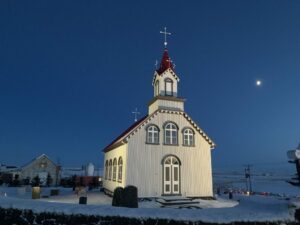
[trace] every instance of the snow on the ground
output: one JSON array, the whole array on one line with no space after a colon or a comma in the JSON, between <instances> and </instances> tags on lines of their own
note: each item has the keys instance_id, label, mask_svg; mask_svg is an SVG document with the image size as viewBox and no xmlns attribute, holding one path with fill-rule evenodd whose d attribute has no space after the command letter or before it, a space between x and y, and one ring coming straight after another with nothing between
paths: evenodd
<instances>
[{"instance_id":1,"label":"snow on the ground","mask_svg":"<svg viewBox=\"0 0 300 225\"><path fill-rule=\"evenodd\" d=\"M294 207L300 207L299 197L300 188L293 186L286 182L286 176L277 176L273 174L257 174L253 177L253 191L257 193L273 193L273 195L263 196L260 195L248 196L237 194L233 194L234 200L228 200L228 195L222 194L215 200L198 200L200 209L187 209L161 208L161 206L159 202L145 200L139 202L139 208L135 209L111 206L112 199L98 190L87 192L87 205L79 205L79 197L73 192L71 188L60 188L60 196L50 196L50 188L42 188L42 198L38 200L31 200L31 188L18 188L0 187L0 207L27 209L31 209L36 212L52 212L68 214L80 214L106 216L117 216L141 218L160 218L177 220L198 221L217 223L228 223L236 221L294 221ZM245 179L242 173L219 173L214 175L214 186L223 188L224 191L227 188L234 190L245 189ZM291 198L291 202L287 200L289 198L281 198L278 196L285 196Z\"/></svg>"},{"instance_id":2,"label":"snow on the ground","mask_svg":"<svg viewBox=\"0 0 300 225\"><path fill-rule=\"evenodd\" d=\"M252 191L259 193L269 193L289 197L296 197L300 196L300 187L291 185L285 181L290 180L290 176L286 175L285 176L281 175L264 173L256 174L251 176L252 182ZM221 187L221 189L227 189L229 188L235 190L241 189L246 191L246 181L244 173L238 173L228 172L226 173L218 173L214 174L214 188Z\"/></svg>"},{"instance_id":3,"label":"snow on the ground","mask_svg":"<svg viewBox=\"0 0 300 225\"><path fill-rule=\"evenodd\" d=\"M68 214L83 214L88 215L111 216L131 217L140 218L158 218L178 220L188 221L219 222L227 223L237 221L294 221L293 211L289 209L287 200L279 200L273 197L259 196L236 196L236 200L239 200L239 204L235 207L219 208L193 209L180 209L158 208L140 208L134 209L119 207L113 207L107 204L97 205L84 205L52 202L39 200L21 199L10 197L0 197L0 206L7 208L31 209L35 212L52 212Z\"/></svg>"},{"instance_id":4,"label":"snow on the ground","mask_svg":"<svg viewBox=\"0 0 300 225\"><path fill-rule=\"evenodd\" d=\"M111 206L111 198L96 190L87 193L88 201L87 205L79 205L79 196L73 193L72 189L60 188L60 196L50 196L36 200L30 200L31 194L28 190L24 193L21 189L16 188L0 187L0 206L8 208L31 209L35 212L52 212L68 214L80 214L106 216L117 216L141 218L159 218L192 221L217 222L250 221L294 221L293 210L289 208L289 202L272 196L252 196L234 195L234 200L228 200L227 195L223 195L214 200L200 200L199 206L203 209L185 209L159 208L160 204L154 201L146 201L139 202L139 208L133 209ZM44 196L49 192L49 188L43 188ZM4 195L6 192L6 198Z\"/></svg>"}]
</instances>

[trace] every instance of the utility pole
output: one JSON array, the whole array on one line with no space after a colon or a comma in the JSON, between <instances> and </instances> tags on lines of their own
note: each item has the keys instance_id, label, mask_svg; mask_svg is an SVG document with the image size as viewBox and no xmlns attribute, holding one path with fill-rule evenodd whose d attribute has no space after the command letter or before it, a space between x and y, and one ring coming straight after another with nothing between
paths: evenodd
<instances>
[{"instance_id":1,"label":"utility pole","mask_svg":"<svg viewBox=\"0 0 300 225\"><path fill-rule=\"evenodd\" d=\"M245 166L245 170L246 186L247 190L251 195L252 191L252 187L251 174L251 169L252 165L248 165L250 164L246 165Z\"/></svg>"}]
</instances>

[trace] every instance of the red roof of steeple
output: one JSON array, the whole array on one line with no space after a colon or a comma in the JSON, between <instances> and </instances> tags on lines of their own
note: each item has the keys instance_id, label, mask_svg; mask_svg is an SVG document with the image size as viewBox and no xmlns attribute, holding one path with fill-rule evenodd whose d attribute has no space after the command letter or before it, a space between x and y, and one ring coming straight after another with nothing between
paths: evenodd
<instances>
[{"instance_id":1,"label":"red roof of steeple","mask_svg":"<svg viewBox=\"0 0 300 225\"><path fill-rule=\"evenodd\" d=\"M174 70L174 68L171 60L169 56L167 48L165 48L164 51L160 65L159 69L157 70L158 74L162 74L163 72L169 68L172 68L170 69Z\"/></svg>"}]
</instances>

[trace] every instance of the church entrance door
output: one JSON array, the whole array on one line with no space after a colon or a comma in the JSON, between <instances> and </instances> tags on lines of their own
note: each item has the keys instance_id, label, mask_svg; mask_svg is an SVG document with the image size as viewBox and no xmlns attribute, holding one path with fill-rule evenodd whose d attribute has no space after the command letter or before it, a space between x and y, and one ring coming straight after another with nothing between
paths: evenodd
<instances>
[{"instance_id":1,"label":"church entrance door","mask_svg":"<svg viewBox=\"0 0 300 225\"><path fill-rule=\"evenodd\" d=\"M164 161L163 170L163 190L165 195L180 194L180 165L179 161L176 157L172 156L168 156Z\"/></svg>"}]
</instances>

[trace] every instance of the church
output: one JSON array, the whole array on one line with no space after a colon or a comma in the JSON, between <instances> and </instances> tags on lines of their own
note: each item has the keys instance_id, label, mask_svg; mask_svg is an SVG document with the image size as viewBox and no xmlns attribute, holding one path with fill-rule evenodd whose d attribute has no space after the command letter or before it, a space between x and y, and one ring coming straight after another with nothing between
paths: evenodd
<instances>
[{"instance_id":1,"label":"church","mask_svg":"<svg viewBox=\"0 0 300 225\"><path fill-rule=\"evenodd\" d=\"M192 119L184 110L184 105L185 99L180 97L178 91L179 77L175 72L165 41L165 47L159 69L155 70L152 84L154 96L148 105L148 114L133 124L124 132L108 145L104 149L104 170L103 183L104 191L111 194L116 187L125 187L132 184L138 188L138 197L182 196L185 197L212 197L213 193L211 155L211 151L215 146L214 142L207 135Z\"/></svg>"}]
</instances>

